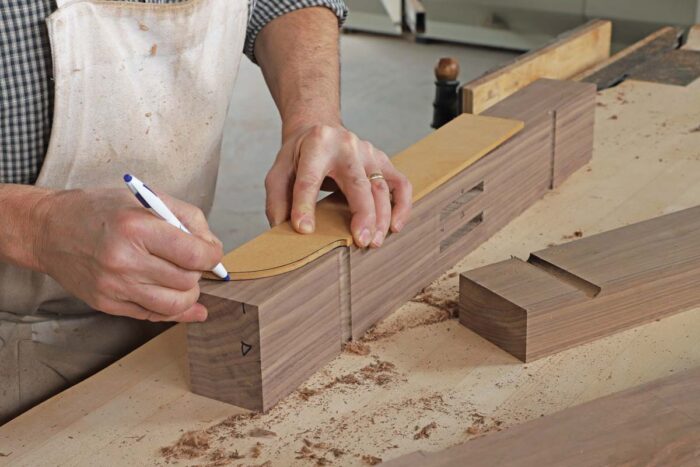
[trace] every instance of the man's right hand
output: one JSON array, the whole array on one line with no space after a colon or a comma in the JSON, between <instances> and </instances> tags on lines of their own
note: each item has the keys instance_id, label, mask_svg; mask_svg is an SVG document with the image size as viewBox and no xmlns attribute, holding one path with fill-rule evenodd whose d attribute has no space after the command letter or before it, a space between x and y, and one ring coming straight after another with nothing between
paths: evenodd
<instances>
[{"instance_id":1,"label":"man's right hand","mask_svg":"<svg viewBox=\"0 0 700 467\"><path fill-rule=\"evenodd\" d=\"M41 230L34 247L36 263L41 271L50 275L67 290L94 308L106 313L153 321L178 321L182 322L203 321L207 316L207 308L197 303L200 293L198 282L202 271L210 270L223 259L222 244L210 231L204 216L199 208L159 193L165 203L194 235L188 235L170 225L142 207L131 193L125 189L73 190L55 192L43 198L36 207L42 221L36 228Z\"/></svg>"}]
</instances>

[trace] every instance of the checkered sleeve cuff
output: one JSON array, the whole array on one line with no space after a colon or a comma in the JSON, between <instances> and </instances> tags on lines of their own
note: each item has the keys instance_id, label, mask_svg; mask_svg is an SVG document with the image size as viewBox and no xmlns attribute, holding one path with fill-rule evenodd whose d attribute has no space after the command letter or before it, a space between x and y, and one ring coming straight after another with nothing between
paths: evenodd
<instances>
[{"instance_id":1,"label":"checkered sleeve cuff","mask_svg":"<svg viewBox=\"0 0 700 467\"><path fill-rule=\"evenodd\" d=\"M255 58L254 51L255 42L260 31L271 21L285 14L301 9L311 7L325 7L331 10L338 18L339 24L341 27L347 16L348 11L346 6L344 0L250 0L250 7L251 12L248 24L244 53L255 63L257 63Z\"/></svg>"}]
</instances>

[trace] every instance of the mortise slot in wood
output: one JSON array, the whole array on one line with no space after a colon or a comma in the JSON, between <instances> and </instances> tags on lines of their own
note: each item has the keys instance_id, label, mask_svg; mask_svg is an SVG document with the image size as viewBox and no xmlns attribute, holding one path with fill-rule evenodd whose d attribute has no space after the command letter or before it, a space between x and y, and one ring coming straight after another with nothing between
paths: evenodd
<instances>
[{"instance_id":1,"label":"mortise slot in wood","mask_svg":"<svg viewBox=\"0 0 700 467\"><path fill-rule=\"evenodd\" d=\"M463 206L469 203L484 192L484 183L482 180L481 182L469 190L464 192L456 199L447 205L440 213L440 221L443 221L450 217L452 214Z\"/></svg>"},{"instance_id":2,"label":"mortise slot in wood","mask_svg":"<svg viewBox=\"0 0 700 467\"><path fill-rule=\"evenodd\" d=\"M572 273L536 256L531 254L527 261L531 265L549 274L559 280L578 289L591 298L598 296L601 291L600 287Z\"/></svg>"},{"instance_id":3,"label":"mortise slot in wood","mask_svg":"<svg viewBox=\"0 0 700 467\"><path fill-rule=\"evenodd\" d=\"M447 249L481 224L482 224L484 219L483 212L481 212L465 224L456 230L446 238L440 242L440 254Z\"/></svg>"}]
</instances>

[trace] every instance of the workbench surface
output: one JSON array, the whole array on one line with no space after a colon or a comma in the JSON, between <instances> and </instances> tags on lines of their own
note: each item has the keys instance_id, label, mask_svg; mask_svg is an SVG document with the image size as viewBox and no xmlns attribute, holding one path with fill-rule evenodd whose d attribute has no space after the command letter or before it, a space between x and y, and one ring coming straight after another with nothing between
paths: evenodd
<instances>
[{"instance_id":1,"label":"workbench surface","mask_svg":"<svg viewBox=\"0 0 700 467\"><path fill-rule=\"evenodd\" d=\"M0 428L0 465L151 465L156 464L207 465L324 465L323 459L338 465L362 465L420 450L438 450L498 430L679 371L700 366L700 348L697 344L700 307L525 365L452 320L458 289L458 272L518 255L525 260L528 253L581 235L585 236L700 204L700 79L687 87L629 81L599 94L596 112L596 139L593 161L458 264L419 296L377 326L366 343L370 354L361 356L347 350L266 415L248 416L240 409L188 392L184 326L177 326L98 374Z\"/></svg>"}]
</instances>

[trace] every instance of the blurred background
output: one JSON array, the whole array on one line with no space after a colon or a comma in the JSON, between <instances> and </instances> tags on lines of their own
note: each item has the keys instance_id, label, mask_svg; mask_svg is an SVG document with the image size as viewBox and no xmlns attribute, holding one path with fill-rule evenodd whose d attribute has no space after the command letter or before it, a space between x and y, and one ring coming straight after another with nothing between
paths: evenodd
<instances>
[{"instance_id":1,"label":"blurred background","mask_svg":"<svg viewBox=\"0 0 700 467\"><path fill-rule=\"evenodd\" d=\"M366 0L346 0L350 13L341 38L342 86L342 109L345 126L391 155L413 144L431 131L432 103L435 94L433 68L439 57L451 56L458 59L461 65L460 81L464 83L528 50L541 46L558 35L596 17L613 20L613 52L633 43L663 26L671 25L686 26L700 22L700 0ZM278 115L258 67L245 59L241 66L226 125L216 197L210 220L213 231L221 238L227 252L269 228L264 213L264 178L280 146L280 124Z\"/></svg>"}]
</instances>

